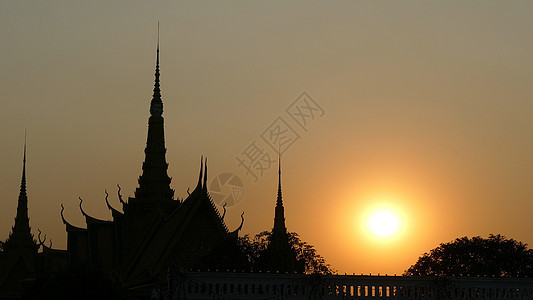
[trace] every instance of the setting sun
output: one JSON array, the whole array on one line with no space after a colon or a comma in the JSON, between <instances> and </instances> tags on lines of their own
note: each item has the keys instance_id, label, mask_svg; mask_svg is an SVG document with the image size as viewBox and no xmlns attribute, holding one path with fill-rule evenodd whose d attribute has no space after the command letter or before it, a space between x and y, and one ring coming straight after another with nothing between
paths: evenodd
<instances>
[{"instance_id":1,"label":"setting sun","mask_svg":"<svg viewBox=\"0 0 533 300\"><path fill-rule=\"evenodd\" d=\"M400 224L398 216L391 211L387 210L380 210L373 213L369 218L367 222L368 228L372 234L378 237L383 237L381 238L389 237L393 235L398 232Z\"/></svg>"},{"instance_id":2,"label":"setting sun","mask_svg":"<svg viewBox=\"0 0 533 300\"><path fill-rule=\"evenodd\" d=\"M402 238L406 231L407 221L404 209L402 209L396 204L397 200L393 201L390 199L387 201L379 201L368 206L364 211L359 221L360 227L359 227L365 234L369 240L367 241L382 242L387 242L387 243L396 241Z\"/></svg>"}]
</instances>

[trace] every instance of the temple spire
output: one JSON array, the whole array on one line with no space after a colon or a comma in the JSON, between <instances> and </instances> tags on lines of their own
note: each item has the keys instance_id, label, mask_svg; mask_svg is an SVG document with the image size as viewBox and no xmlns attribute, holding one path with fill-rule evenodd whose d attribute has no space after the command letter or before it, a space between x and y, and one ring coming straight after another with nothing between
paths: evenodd
<instances>
[{"instance_id":1,"label":"temple spire","mask_svg":"<svg viewBox=\"0 0 533 300\"><path fill-rule=\"evenodd\" d=\"M25 173L26 165L26 133L25 135L22 174L20 189L18 200L17 209L17 213L15 219L15 223L10 234L8 239L5 244L5 247L14 246L35 246L36 244L31 233L29 222L28 211L28 203L26 185L26 171Z\"/></svg>"},{"instance_id":2,"label":"temple spire","mask_svg":"<svg viewBox=\"0 0 533 300\"><path fill-rule=\"evenodd\" d=\"M24 194L26 197L26 171L25 173L26 165L26 131L25 133L25 137L23 155L23 166L21 183L20 194Z\"/></svg>"},{"instance_id":3,"label":"temple spire","mask_svg":"<svg viewBox=\"0 0 533 300\"><path fill-rule=\"evenodd\" d=\"M153 201L164 200L173 200L174 191L170 187L171 180L167 173L168 166L165 155L166 153L164 131L163 104L161 98L160 83L159 60L159 23L158 26L158 34L156 56L156 62L154 90L150 106L150 112L147 141L145 151L145 159L142 168L143 172L138 181L139 185L135 192L135 197L141 199Z\"/></svg>"},{"instance_id":4,"label":"temple spire","mask_svg":"<svg viewBox=\"0 0 533 300\"><path fill-rule=\"evenodd\" d=\"M275 210L274 224L264 256L265 262L265 271L285 273L304 272L304 264L298 260L295 250L293 249L289 234L287 231L285 224L284 210L282 198L281 183L281 153L279 153L278 160L278 192Z\"/></svg>"},{"instance_id":5,"label":"temple spire","mask_svg":"<svg viewBox=\"0 0 533 300\"><path fill-rule=\"evenodd\" d=\"M159 59L159 22L158 24L158 35L157 40L156 61L155 78L153 94L150 107L150 112L152 116L161 116L163 112L163 105L161 97L160 82Z\"/></svg>"},{"instance_id":6,"label":"temple spire","mask_svg":"<svg viewBox=\"0 0 533 300\"><path fill-rule=\"evenodd\" d=\"M278 188L277 201L276 205L283 205L282 200L281 180L281 160L282 159L278 158Z\"/></svg>"},{"instance_id":7,"label":"temple spire","mask_svg":"<svg viewBox=\"0 0 533 300\"><path fill-rule=\"evenodd\" d=\"M284 210L282 198L281 181L281 155L279 155L278 158L278 189L276 205L275 210L275 217L274 221L273 234L286 234L287 232L285 224Z\"/></svg>"}]
</instances>

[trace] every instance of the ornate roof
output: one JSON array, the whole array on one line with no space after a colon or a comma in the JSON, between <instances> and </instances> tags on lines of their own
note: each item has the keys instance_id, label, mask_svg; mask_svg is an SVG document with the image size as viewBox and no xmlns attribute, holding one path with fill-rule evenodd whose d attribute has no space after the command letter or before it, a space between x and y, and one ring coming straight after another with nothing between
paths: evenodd
<instances>
[{"instance_id":1,"label":"ornate roof","mask_svg":"<svg viewBox=\"0 0 533 300\"><path fill-rule=\"evenodd\" d=\"M64 207L62 203L61 205L61 210L60 214L62 219L62 222L65 224L67 233L70 232L84 232L88 229L84 228L78 227L71 224L65 219L63 212L64 212Z\"/></svg>"}]
</instances>

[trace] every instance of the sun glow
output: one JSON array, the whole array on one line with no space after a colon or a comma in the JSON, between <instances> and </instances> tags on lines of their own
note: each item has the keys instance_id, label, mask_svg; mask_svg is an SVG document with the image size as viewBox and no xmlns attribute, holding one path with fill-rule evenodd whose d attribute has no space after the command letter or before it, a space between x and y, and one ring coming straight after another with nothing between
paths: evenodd
<instances>
[{"instance_id":1,"label":"sun glow","mask_svg":"<svg viewBox=\"0 0 533 300\"><path fill-rule=\"evenodd\" d=\"M366 233L373 241L386 242L397 240L405 230L405 220L404 216L397 207L389 204L381 204L369 208L364 215L361 226Z\"/></svg>"},{"instance_id":2,"label":"sun glow","mask_svg":"<svg viewBox=\"0 0 533 300\"><path fill-rule=\"evenodd\" d=\"M378 237L386 238L391 236L398 232L400 225L399 218L392 211L386 210L378 210L372 214L369 218L367 222L367 226L371 233Z\"/></svg>"}]
</instances>

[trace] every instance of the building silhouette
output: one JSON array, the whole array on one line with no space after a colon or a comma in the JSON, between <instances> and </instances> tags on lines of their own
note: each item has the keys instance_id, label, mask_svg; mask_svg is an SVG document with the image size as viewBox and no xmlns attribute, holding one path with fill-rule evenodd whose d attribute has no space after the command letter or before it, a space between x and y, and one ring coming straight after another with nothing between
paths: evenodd
<instances>
[{"instance_id":1,"label":"building silhouette","mask_svg":"<svg viewBox=\"0 0 533 300\"><path fill-rule=\"evenodd\" d=\"M64 205L61 205L61 216L67 235L67 250L53 249L51 244L46 246L45 241L36 241L30 231L25 170L26 159L24 147L23 171L15 224L7 240L1 244L0 261L0 298L4 299L21 297L25 282L30 285L38 278L53 274L64 267L73 265L84 266L97 266L105 274L117 279L127 289L142 297L150 294L153 289L167 284L168 268L195 269L208 269L213 262L217 260L217 251L222 245L236 241L244 220L237 229L229 231L212 200L207 189L208 169L207 158L201 158L197 186L184 200L174 199L174 190L170 188L171 178L167 175L168 164L166 160L163 109L160 85L159 54L159 42L157 46L154 89L149 111L148 130L144 161L134 196L124 201L121 195L119 186L118 195L122 207L118 210L109 204L107 191L105 200L112 216L112 221L98 219L87 214L83 208L83 201L80 197L79 208L86 222L86 227L78 227L71 224L63 215Z\"/></svg>"},{"instance_id":2,"label":"building silhouette","mask_svg":"<svg viewBox=\"0 0 533 300\"><path fill-rule=\"evenodd\" d=\"M146 297L155 290L168 285L169 270L214 270L220 268L231 268L233 263L240 259L237 246L238 234L244 222L242 214L240 227L232 231L228 229L213 202L207 189L208 171L207 158L201 158L197 186L184 200L175 199L167 171L163 110L163 104L160 86L159 43L156 52L155 76L153 94L150 103L147 140L145 150L145 156L134 197L123 200L119 185L117 194L122 207L118 209L110 205L107 190L105 199L107 207L111 212L112 220L102 220L89 215L83 208L83 199L79 199L79 209L85 220L85 227L73 226L65 217L63 203L59 212L67 234L67 250L53 249L51 242L46 246L46 237L42 241L40 229L37 241L31 233L28 215L28 200L26 190L26 144L24 148L23 169L15 223L7 240L1 243L0 260L0 299L18 299L23 295L23 291L32 288L38 280L53 278L56 273L70 266L85 268L95 267L121 284L136 297ZM281 161L278 172L279 179L274 224L264 259L265 271L274 272L303 272L289 243L289 235L286 228L281 188Z\"/></svg>"},{"instance_id":3,"label":"building silhouette","mask_svg":"<svg viewBox=\"0 0 533 300\"><path fill-rule=\"evenodd\" d=\"M106 199L106 203L112 214L112 221L101 220L88 215L83 209L81 198L79 205L86 222L86 228L80 228L71 224L60 214L67 230L67 253L69 263L86 263L100 265L105 272L119 277L127 289L151 290L155 286L166 284L168 268L172 267L201 269L209 267L208 258L212 258L217 247L229 240L236 240L243 223L235 230L229 231L211 199L207 189L207 158L201 158L198 181L195 189L183 200L174 200L174 190L170 188L171 178L167 175L168 164L166 160L163 109L160 86L159 51L158 45L156 57L155 80L152 99L150 104L147 139L142 170L134 196L124 202L119 192L119 198L122 205L122 210L113 208Z\"/></svg>"}]
</instances>

